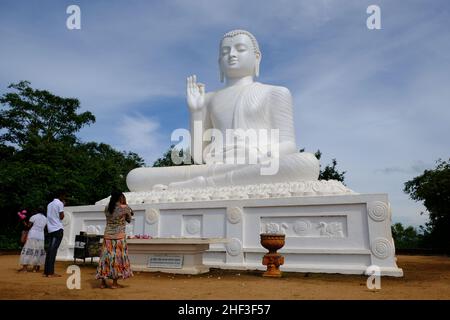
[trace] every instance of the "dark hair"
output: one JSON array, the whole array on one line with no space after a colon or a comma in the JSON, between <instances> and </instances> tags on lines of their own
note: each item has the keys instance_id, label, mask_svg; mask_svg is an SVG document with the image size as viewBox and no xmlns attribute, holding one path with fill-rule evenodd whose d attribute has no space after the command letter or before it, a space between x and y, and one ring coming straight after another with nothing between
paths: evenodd
<instances>
[{"instance_id":1,"label":"dark hair","mask_svg":"<svg viewBox=\"0 0 450 320\"><path fill-rule=\"evenodd\" d=\"M118 191L114 191L111 193L110 200L108 206L108 211L111 215L113 213L117 202L119 201L119 199L123 194L122 192Z\"/></svg>"},{"instance_id":2,"label":"dark hair","mask_svg":"<svg viewBox=\"0 0 450 320\"><path fill-rule=\"evenodd\" d=\"M56 190L54 194L54 198L61 198L66 197L67 193L68 192L64 189L59 189L57 190Z\"/></svg>"},{"instance_id":3,"label":"dark hair","mask_svg":"<svg viewBox=\"0 0 450 320\"><path fill-rule=\"evenodd\" d=\"M38 214L39 213L45 216L46 216L46 211L43 206L38 206L32 210L32 215Z\"/></svg>"}]
</instances>

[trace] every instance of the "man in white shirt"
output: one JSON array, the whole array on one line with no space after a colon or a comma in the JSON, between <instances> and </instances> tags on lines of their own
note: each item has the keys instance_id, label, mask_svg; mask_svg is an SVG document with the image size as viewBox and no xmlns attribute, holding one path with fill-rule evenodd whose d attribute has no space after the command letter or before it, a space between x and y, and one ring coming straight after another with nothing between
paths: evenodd
<instances>
[{"instance_id":1,"label":"man in white shirt","mask_svg":"<svg viewBox=\"0 0 450 320\"><path fill-rule=\"evenodd\" d=\"M45 263L45 268L43 276L50 277L60 277L61 275L54 273L54 266L58 249L62 240L63 236L63 226L62 221L64 218L64 203L66 196L65 191L59 191L56 198L48 204L47 209L47 225L49 241L49 245L47 251Z\"/></svg>"}]
</instances>

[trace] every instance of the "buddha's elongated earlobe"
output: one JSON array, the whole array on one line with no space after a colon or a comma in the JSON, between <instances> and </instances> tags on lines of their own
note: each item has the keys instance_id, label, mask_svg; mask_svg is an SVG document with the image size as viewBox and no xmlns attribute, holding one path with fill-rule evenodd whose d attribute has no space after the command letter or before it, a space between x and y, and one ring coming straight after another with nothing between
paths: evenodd
<instances>
[{"instance_id":1,"label":"buddha's elongated earlobe","mask_svg":"<svg viewBox=\"0 0 450 320\"><path fill-rule=\"evenodd\" d=\"M221 65L221 60L219 56L218 63L220 74L220 82L223 83L224 81L224 75Z\"/></svg>"},{"instance_id":2,"label":"buddha's elongated earlobe","mask_svg":"<svg viewBox=\"0 0 450 320\"><path fill-rule=\"evenodd\" d=\"M259 77L259 69L261 58L261 56L258 52L256 55L256 58L254 70L254 75L255 77Z\"/></svg>"}]
</instances>

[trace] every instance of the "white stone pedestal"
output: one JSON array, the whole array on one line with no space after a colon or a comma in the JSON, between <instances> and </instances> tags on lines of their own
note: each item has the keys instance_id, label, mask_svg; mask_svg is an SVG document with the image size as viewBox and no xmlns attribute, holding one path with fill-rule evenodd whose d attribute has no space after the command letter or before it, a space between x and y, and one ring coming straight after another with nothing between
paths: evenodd
<instances>
[{"instance_id":1,"label":"white stone pedestal","mask_svg":"<svg viewBox=\"0 0 450 320\"><path fill-rule=\"evenodd\" d=\"M131 266L133 271L155 272L162 272L180 274L199 274L209 272L209 267L203 264L203 253L208 250L211 243L222 243L227 241L224 239L208 239L186 238L157 238L155 239L127 239L128 250ZM174 258L171 260L181 260L180 266L171 266L170 263L164 263L169 266L164 267L162 262L160 267L155 267L150 264L151 257Z\"/></svg>"},{"instance_id":2,"label":"white stone pedestal","mask_svg":"<svg viewBox=\"0 0 450 320\"><path fill-rule=\"evenodd\" d=\"M277 230L286 233L286 245L278 252L285 257L285 264L281 266L281 271L357 274L365 274L368 267L374 265L379 267L382 275L402 277L404 271L396 266L395 249L391 233L391 208L386 194L364 194L346 193L339 195L319 195L320 191L300 193L288 189L259 194L257 199L242 192L235 192L226 199L213 199L218 195L211 191L208 199L207 194L197 191L197 196L184 201L168 198L166 194L161 194L161 198L146 198L138 194L126 194L135 215L127 230L127 234L148 234L155 238L226 238L228 243L212 243L203 257L203 263L208 267L232 269L266 270L262 263L262 258L266 251L260 244L260 233ZM58 253L58 259L72 260L75 235L81 231L102 234L105 226L104 205L97 205L66 208L64 239Z\"/></svg>"}]
</instances>

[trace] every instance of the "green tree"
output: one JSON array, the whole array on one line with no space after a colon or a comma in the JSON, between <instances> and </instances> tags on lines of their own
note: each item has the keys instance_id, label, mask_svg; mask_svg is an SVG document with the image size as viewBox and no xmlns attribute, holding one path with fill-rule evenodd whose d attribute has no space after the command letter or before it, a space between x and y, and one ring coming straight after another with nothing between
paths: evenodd
<instances>
[{"instance_id":1,"label":"green tree","mask_svg":"<svg viewBox=\"0 0 450 320\"><path fill-rule=\"evenodd\" d=\"M413 226L409 226L406 228L400 223L396 223L391 226L392 235L395 242L396 248L401 249L406 249L417 248L421 247L422 243L421 244L423 235L418 232Z\"/></svg>"},{"instance_id":2,"label":"green tree","mask_svg":"<svg viewBox=\"0 0 450 320\"><path fill-rule=\"evenodd\" d=\"M159 158L153 163L153 167L165 167L176 166L189 165L193 163L190 153L189 149L186 150L182 149L177 149L176 150L175 145L171 145L167 151ZM176 155L179 159L178 163L173 162L173 158L174 160Z\"/></svg>"},{"instance_id":3,"label":"green tree","mask_svg":"<svg viewBox=\"0 0 450 320\"><path fill-rule=\"evenodd\" d=\"M409 194L410 198L416 201L422 201L428 212L429 216L429 220L426 224L424 230L424 243L435 248L441 248L450 249L450 163L450 159L446 161L439 159L435 169L431 170L425 170L424 173L405 183L404 192Z\"/></svg>"},{"instance_id":4,"label":"green tree","mask_svg":"<svg viewBox=\"0 0 450 320\"><path fill-rule=\"evenodd\" d=\"M342 182L345 186L344 180L346 171L339 172L337 168L337 161L336 159L332 159L332 164L327 164L323 170L321 167L319 175L319 180L336 180ZM320 150L317 150L314 155L319 160L321 159L322 153ZM306 150L301 148L300 152L304 152Z\"/></svg>"},{"instance_id":5,"label":"green tree","mask_svg":"<svg viewBox=\"0 0 450 320\"><path fill-rule=\"evenodd\" d=\"M30 87L30 82L26 81L22 81L18 83L9 85L8 88L16 89L19 92L11 92L7 93L0 99L0 103L9 107L0 110L0 129L5 129L4 133L0 135L0 143L8 142L21 148L30 143L34 143L51 142L61 140L67 140L71 141L76 140L75 134L84 126L95 122L95 118L93 114L88 111L80 114L75 113L80 106L79 100L72 98L63 98L55 95L45 90L36 90Z\"/></svg>"},{"instance_id":6,"label":"green tree","mask_svg":"<svg viewBox=\"0 0 450 320\"><path fill-rule=\"evenodd\" d=\"M44 208L58 189L66 189L68 194L67 205L86 205L107 197L113 189L127 190L125 179L127 173L134 168L144 165L144 161L135 153L117 151L107 144L91 142L83 143L76 137L76 133L84 126L95 122L95 118L91 112L76 113L80 106L78 99L58 97L47 91L32 89L29 82L24 81L8 86L16 91L4 94L0 99L1 106L0 114L0 209L3 215L2 233L17 232L18 222L16 212L20 209Z\"/></svg>"}]
</instances>

